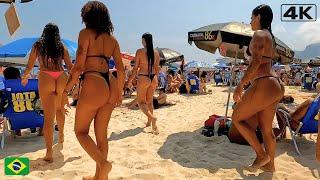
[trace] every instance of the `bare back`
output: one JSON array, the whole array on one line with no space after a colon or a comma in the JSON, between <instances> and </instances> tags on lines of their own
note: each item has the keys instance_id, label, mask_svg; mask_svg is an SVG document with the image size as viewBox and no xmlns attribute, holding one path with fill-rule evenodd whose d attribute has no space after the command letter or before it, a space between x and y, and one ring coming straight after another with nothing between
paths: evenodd
<instances>
[{"instance_id":1,"label":"bare back","mask_svg":"<svg viewBox=\"0 0 320 180\"><path fill-rule=\"evenodd\" d=\"M148 63L147 54L146 50L142 49L138 49L136 53L136 60L138 64L137 65L138 70L138 74L143 74L148 75ZM151 73L157 75L159 72L159 68L160 58L159 54L157 50L154 50L154 64Z\"/></svg>"},{"instance_id":2,"label":"bare back","mask_svg":"<svg viewBox=\"0 0 320 180\"><path fill-rule=\"evenodd\" d=\"M274 57L275 50L274 49L273 40L271 34L267 31L261 30L257 30L259 31L255 32L254 36L251 42L250 43L249 48L250 52L254 52L251 58L249 59L251 60L254 58L259 58L260 63L258 68L255 73L254 72L253 79L255 79L264 76L277 76L273 70L272 67L272 60ZM257 52L257 48L259 49ZM259 46L261 47L256 47Z\"/></svg>"},{"instance_id":3,"label":"bare back","mask_svg":"<svg viewBox=\"0 0 320 180\"><path fill-rule=\"evenodd\" d=\"M102 55L107 57L108 58L112 57L114 54L117 43L116 39L112 36L105 33L100 35L96 38L96 34L97 33L92 30L86 30L87 32L87 36L89 43L87 51L87 57L85 61L84 71L92 71L105 72L109 69L107 62L99 57L89 57L88 59L88 56L97 56Z\"/></svg>"},{"instance_id":4,"label":"bare back","mask_svg":"<svg viewBox=\"0 0 320 180\"><path fill-rule=\"evenodd\" d=\"M40 71L64 71L62 64L63 60L66 65L68 70L70 71L73 66L67 49L65 46L64 49L63 55L58 61L58 63L54 62L46 57L41 56L38 49L34 46L31 51L24 75L25 76L26 76L30 73L33 68L35 64L36 60L38 60L40 69Z\"/></svg>"}]
</instances>

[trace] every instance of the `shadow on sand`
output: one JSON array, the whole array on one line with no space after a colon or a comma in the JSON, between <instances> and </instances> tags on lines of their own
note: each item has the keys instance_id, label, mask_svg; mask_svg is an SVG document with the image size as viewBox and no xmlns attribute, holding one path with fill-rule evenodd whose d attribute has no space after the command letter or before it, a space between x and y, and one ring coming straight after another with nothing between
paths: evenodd
<instances>
[{"instance_id":1,"label":"shadow on sand","mask_svg":"<svg viewBox=\"0 0 320 180\"><path fill-rule=\"evenodd\" d=\"M34 160L30 160L30 171L42 171L53 170L62 168L65 164L79 159L82 157L80 156L74 157L70 157L66 160L64 160L64 155L62 154L63 144L55 144L53 147L53 163L49 163L43 160L43 157Z\"/></svg>"},{"instance_id":2,"label":"shadow on sand","mask_svg":"<svg viewBox=\"0 0 320 180\"><path fill-rule=\"evenodd\" d=\"M134 129L126 130L118 134L113 132L111 134L109 138L109 141L116 141L122 139L124 139L130 137L135 136L143 132L144 128L138 127Z\"/></svg>"},{"instance_id":3,"label":"shadow on sand","mask_svg":"<svg viewBox=\"0 0 320 180\"><path fill-rule=\"evenodd\" d=\"M258 176L243 169L248 166L254 159L255 155L249 146L247 146L230 143L226 136L222 136L206 137L201 134L201 129L191 132L182 132L169 135L167 139L163 145L158 151L159 156L165 159L170 159L175 162L184 167L191 168L202 168L206 169L211 173L216 173L220 169L236 169L240 176L244 179L272 179L273 175L272 173L264 172L258 174Z\"/></svg>"}]
</instances>

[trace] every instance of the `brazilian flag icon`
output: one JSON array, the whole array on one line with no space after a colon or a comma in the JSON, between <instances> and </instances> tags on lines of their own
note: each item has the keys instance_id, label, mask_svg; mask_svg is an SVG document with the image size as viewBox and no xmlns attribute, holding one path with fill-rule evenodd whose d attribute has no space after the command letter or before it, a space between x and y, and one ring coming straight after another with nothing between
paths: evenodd
<instances>
[{"instance_id":1,"label":"brazilian flag icon","mask_svg":"<svg viewBox=\"0 0 320 180\"><path fill-rule=\"evenodd\" d=\"M28 158L22 157L7 157L9 158L5 158L5 175L20 175L25 176L23 175L28 175L30 171L30 162Z\"/></svg>"}]
</instances>

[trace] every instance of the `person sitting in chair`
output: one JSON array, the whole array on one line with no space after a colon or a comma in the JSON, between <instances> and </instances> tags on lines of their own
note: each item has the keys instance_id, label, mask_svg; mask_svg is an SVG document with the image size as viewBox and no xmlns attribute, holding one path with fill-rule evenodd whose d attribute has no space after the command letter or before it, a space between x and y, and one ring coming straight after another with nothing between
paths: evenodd
<instances>
[{"instance_id":1,"label":"person sitting in chair","mask_svg":"<svg viewBox=\"0 0 320 180\"><path fill-rule=\"evenodd\" d=\"M21 79L21 75L19 69L14 67L7 67L3 72L4 78L5 80L16 79ZM16 130L15 133L17 136L21 136L21 130ZM42 132L42 128L39 128L39 136L42 136L43 134ZM35 133L36 131L36 129L34 128L30 128L31 133Z\"/></svg>"},{"instance_id":2,"label":"person sitting in chair","mask_svg":"<svg viewBox=\"0 0 320 180\"><path fill-rule=\"evenodd\" d=\"M302 130L302 124L301 124L306 117L307 114L310 113L308 109L313 108L312 105L315 101L314 102L315 99L310 98L305 101L301 104L295 109L292 110L287 108L284 106L279 106L278 109L281 109L285 111L289 114L289 117L287 117L291 120L289 121L291 129L294 131L300 130L300 127ZM316 157L319 162L320 160L320 131L319 110L315 110L319 113L316 113L315 117L310 117L312 120L310 124L309 123L307 128L311 131L315 131L311 129L318 129L317 143L316 148ZM279 130L281 137L282 138L286 137L286 132L285 115L281 113L278 111L276 115L277 115L277 119L279 126ZM313 119L317 120L318 122L316 126L313 122L312 124ZM319 94L319 88L317 91L318 91ZM318 94L317 99L319 96ZM311 125L312 127L309 126Z\"/></svg>"},{"instance_id":3,"label":"person sitting in chair","mask_svg":"<svg viewBox=\"0 0 320 180\"><path fill-rule=\"evenodd\" d=\"M200 88L200 79L196 76L195 72L192 72L187 78L187 82L186 84L189 95L191 92L191 94L195 94L199 92Z\"/></svg>"}]
</instances>

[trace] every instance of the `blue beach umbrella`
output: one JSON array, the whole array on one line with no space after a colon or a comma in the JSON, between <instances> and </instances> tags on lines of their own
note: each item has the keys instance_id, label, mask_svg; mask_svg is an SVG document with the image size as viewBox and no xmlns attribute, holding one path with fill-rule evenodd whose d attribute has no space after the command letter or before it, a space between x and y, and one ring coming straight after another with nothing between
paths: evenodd
<instances>
[{"instance_id":1,"label":"blue beach umbrella","mask_svg":"<svg viewBox=\"0 0 320 180\"><path fill-rule=\"evenodd\" d=\"M40 38L23 38L18 40L17 40L7 44L0 47L0 64L4 65L7 64L26 65L28 60L28 57L31 51L33 44ZM76 55L77 45L78 47L77 43L74 42L66 39L62 39L62 41L65 46L68 50L71 59L75 59Z\"/></svg>"}]
</instances>

